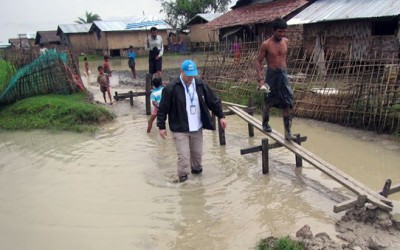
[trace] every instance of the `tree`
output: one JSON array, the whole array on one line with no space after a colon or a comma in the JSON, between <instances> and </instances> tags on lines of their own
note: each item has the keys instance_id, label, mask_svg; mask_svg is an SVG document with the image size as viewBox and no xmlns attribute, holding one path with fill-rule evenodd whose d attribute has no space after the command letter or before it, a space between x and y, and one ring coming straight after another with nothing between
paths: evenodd
<instances>
[{"instance_id":1,"label":"tree","mask_svg":"<svg viewBox=\"0 0 400 250\"><path fill-rule=\"evenodd\" d=\"M162 11L166 14L167 18L166 21L175 28L182 28L184 24L196 15L200 13L210 13L225 12L227 9L227 7L231 0L177 0L173 1L169 0L157 0L161 2Z\"/></svg>"},{"instance_id":2,"label":"tree","mask_svg":"<svg viewBox=\"0 0 400 250\"><path fill-rule=\"evenodd\" d=\"M77 18L79 19L74 22L81 24L89 23L93 23L95 21L101 21L101 19L99 15L98 14L94 14L90 12L86 11L85 16L85 18L79 17Z\"/></svg>"}]
</instances>

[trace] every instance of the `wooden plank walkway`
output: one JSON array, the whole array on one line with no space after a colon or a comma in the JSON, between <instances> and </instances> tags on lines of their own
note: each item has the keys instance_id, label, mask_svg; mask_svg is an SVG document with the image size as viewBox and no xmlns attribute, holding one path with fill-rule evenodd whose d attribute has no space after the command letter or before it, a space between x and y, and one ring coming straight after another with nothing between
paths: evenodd
<instances>
[{"instance_id":1,"label":"wooden plank walkway","mask_svg":"<svg viewBox=\"0 0 400 250\"><path fill-rule=\"evenodd\" d=\"M272 132L267 132L263 131L261 122L238 107L232 106L228 106L229 110L235 113L240 117L269 137L281 144L289 150L298 155L303 159L342 185L359 196L360 197L366 197L366 201L378 207L388 211L392 211L392 202L390 200L356 180L346 174L329 163L321 159L305 148L295 143L285 140L282 135L273 129Z\"/></svg>"}]
</instances>

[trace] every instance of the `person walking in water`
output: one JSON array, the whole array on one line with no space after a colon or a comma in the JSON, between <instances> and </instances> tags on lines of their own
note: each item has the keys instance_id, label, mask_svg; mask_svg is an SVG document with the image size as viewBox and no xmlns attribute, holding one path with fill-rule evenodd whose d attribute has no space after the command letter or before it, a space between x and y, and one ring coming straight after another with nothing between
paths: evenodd
<instances>
[{"instance_id":1,"label":"person walking in water","mask_svg":"<svg viewBox=\"0 0 400 250\"><path fill-rule=\"evenodd\" d=\"M269 112L271 107L275 107L283 110L283 120L285 132L285 140L294 140L291 131L291 126L292 122L291 111L293 107L293 97L291 87L287 77L287 64L286 60L288 48L288 40L285 36L287 25L286 21L281 18L277 18L272 22L273 35L261 44L256 62L256 66L258 86L258 90L263 91L264 93L264 101L262 126L264 131L271 133L272 129L269 124ZM265 58L267 65L267 69L265 74L265 78L263 78L263 62Z\"/></svg>"},{"instance_id":2,"label":"person walking in water","mask_svg":"<svg viewBox=\"0 0 400 250\"><path fill-rule=\"evenodd\" d=\"M158 109L161 99L162 95L162 91L164 87L162 86L162 82L160 78L154 78L152 82L153 85L155 89L154 89L150 95L150 99L154 107L153 111L150 118L148 122L147 133L150 133L151 131L154 120L157 118Z\"/></svg>"},{"instance_id":3,"label":"person walking in water","mask_svg":"<svg viewBox=\"0 0 400 250\"><path fill-rule=\"evenodd\" d=\"M150 35L147 39L147 42L145 48L146 51L149 51L149 72L153 79L153 74L157 74L157 78L162 78L162 58L164 50L163 40L161 36L157 34L157 28L155 27L151 27L150 31Z\"/></svg>"},{"instance_id":4,"label":"person walking in water","mask_svg":"<svg viewBox=\"0 0 400 250\"><path fill-rule=\"evenodd\" d=\"M179 77L171 81L163 90L157 116L157 125L159 128L159 133L162 138L166 138L167 134L166 127L166 121L168 116L169 127L171 131L178 157L177 168L179 182L185 182L188 178L189 170L193 174L201 174L203 170L202 162L203 146L203 129L215 129L209 111L210 110L218 117L221 126L224 130L227 125L222 109L221 100L215 96L213 92L204 81L196 77L198 73L196 64L190 60L185 60L181 65L181 73Z\"/></svg>"}]
</instances>

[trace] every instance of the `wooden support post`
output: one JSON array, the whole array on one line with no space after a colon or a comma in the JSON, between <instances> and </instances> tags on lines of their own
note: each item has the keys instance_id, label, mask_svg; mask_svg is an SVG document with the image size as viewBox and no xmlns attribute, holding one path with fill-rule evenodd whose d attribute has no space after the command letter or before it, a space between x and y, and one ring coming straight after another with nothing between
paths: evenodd
<instances>
[{"instance_id":1,"label":"wooden support post","mask_svg":"<svg viewBox=\"0 0 400 250\"><path fill-rule=\"evenodd\" d=\"M268 143L268 139L263 139L262 142L262 173L264 174L268 174L269 170L269 152Z\"/></svg>"},{"instance_id":2,"label":"wooden support post","mask_svg":"<svg viewBox=\"0 0 400 250\"><path fill-rule=\"evenodd\" d=\"M117 101L118 99L118 92L116 90L115 93L114 100Z\"/></svg>"},{"instance_id":3,"label":"wooden support post","mask_svg":"<svg viewBox=\"0 0 400 250\"><path fill-rule=\"evenodd\" d=\"M248 124L248 129L249 137L254 137L254 126L249 123ZM250 96L248 100L248 107L250 108L254 106L254 104L253 97ZM251 112L247 112L252 116L253 116L253 111L249 111Z\"/></svg>"},{"instance_id":4,"label":"wooden support post","mask_svg":"<svg viewBox=\"0 0 400 250\"><path fill-rule=\"evenodd\" d=\"M378 193L385 197L388 197L390 189L391 189L391 179L387 179L385 182L384 186L381 192Z\"/></svg>"},{"instance_id":5,"label":"wooden support post","mask_svg":"<svg viewBox=\"0 0 400 250\"><path fill-rule=\"evenodd\" d=\"M146 109L146 115L150 115L151 113L151 103L150 99L151 87L151 76L148 72L146 75L145 91L146 93L145 101Z\"/></svg>"},{"instance_id":6,"label":"wooden support post","mask_svg":"<svg viewBox=\"0 0 400 250\"><path fill-rule=\"evenodd\" d=\"M133 92L131 91L129 91L130 105L133 106Z\"/></svg>"},{"instance_id":7,"label":"wooden support post","mask_svg":"<svg viewBox=\"0 0 400 250\"><path fill-rule=\"evenodd\" d=\"M219 119L215 122L218 123L218 127L219 137L220 145L226 145L225 131L221 126Z\"/></svg>"},{"instance_id":8,"label":"wooden support post","mask_svg":"<svg viewBox=\"0 0 400 250\"><path fill-rule=\"evenodd\" d=\"M301 155L295 154L295 157L296 167L300 167L304 166L302 164L302 158L299 156ZM296 134L296 137L295 142L299 145L301 145L301 138L300 134Z\"/></svg>"},{"instance_id":9,"label":"wooden support post","mask_svg":"<svg viewBox=\"0 0 400 250\"><path fill-rule=\"evenodd\" d=\"M262 151L262 146L260 145L261 146L256 146L240 150L241 155ZM268 148L269 150L281 147L283 147L284 146L280 143L277 142L270 144L269 143ZM303 136L298 139L302 142L305 142L307 139L307 137Z\"/></svg>"}]
</instances>

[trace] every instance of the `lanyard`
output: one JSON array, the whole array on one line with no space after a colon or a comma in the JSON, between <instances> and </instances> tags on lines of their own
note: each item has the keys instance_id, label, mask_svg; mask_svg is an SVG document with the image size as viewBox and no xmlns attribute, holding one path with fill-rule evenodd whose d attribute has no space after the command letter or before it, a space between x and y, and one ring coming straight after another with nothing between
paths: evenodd
<instances>
[{"instance_id":1,"label":"lanyard","mask_svg":"<svg viewBox=\"0 0 400 250\"><path fill-rule=\"evenodd\" d=\"M193 82L192 81L191 85L193 85L193 89L194 89L192 94L191 95L189 90L190 84L189 87L187 87L185 83L183 84L190 99L192 107L194 104L193 104L195 93L195 83Z\"/></svg>"}]
</instances>

